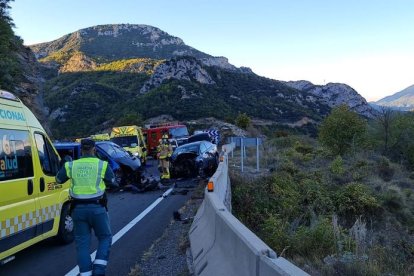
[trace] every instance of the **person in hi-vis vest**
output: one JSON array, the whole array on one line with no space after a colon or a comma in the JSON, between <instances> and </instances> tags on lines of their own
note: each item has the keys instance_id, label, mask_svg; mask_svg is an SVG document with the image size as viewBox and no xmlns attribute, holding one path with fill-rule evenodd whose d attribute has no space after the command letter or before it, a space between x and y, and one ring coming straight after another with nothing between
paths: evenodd
<instances>
[{"instance_id":1,"label":"person in hi-vis vest","mask_svg":"<svg viewBox=\"0 0 414 276\"><path fill-rule=\"evenodd\" d=\"M69 192L72 199L71 204L71 214L74 224L74 232L77 251L77 261L81 276L92 275L105 275L112 239L112 235L107 210L107 200L105 192L106 186L114 186L114 174L107 162L99 159L95 156L95 142L91 139L81 139L81 145L82 157L74 161L66 162L59 171L56 177L57 183L63 183L70 179L71 183ZM90 253L91 229L93 229L99 243L95 259L92 264Z\"/></svg>"}]
</instances>

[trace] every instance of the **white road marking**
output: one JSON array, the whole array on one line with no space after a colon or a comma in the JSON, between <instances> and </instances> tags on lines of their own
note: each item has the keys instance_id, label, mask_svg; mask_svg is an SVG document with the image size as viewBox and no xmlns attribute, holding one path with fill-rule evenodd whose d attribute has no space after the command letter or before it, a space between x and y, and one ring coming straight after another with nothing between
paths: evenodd
<instances>
[{"instance_id":1,"label":"white road marking","mask_svg":"<svg viewBox=\"0 0 414 276\"><path fill-rule=\"evenodd\" d=\"M160 197L156 200L141 213L125 226L117 233L113 236L112 241L112 245L116 242L124 235L135 225L142 219L152 210L167 196L172 192L173 188L170 188ZM75 276L79 274L79 268L80 267L76 266L71 271L64 275L67 276ZM96 255L96 249L91 255L91 259L94 260Z\"/></svg>"}]
</instances>

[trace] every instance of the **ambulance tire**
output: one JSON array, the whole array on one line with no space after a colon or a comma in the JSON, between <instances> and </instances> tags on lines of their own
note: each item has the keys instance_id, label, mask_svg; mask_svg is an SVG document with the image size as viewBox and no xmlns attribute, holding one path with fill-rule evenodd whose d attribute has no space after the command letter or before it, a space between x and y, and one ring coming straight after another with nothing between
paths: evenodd
<instances>
[{"instance_id":1,"label":"ambulance tire","mask_svg":"<svg viewBox=\"0 0 414 276\"><path fill-rule=\"evenodd\" d=\"M60 218L59 227L57 238L60 243L64 244L68 244L72 242L73 242L74 238L73 223L73 219L70 215L69 204L65 204L62 209Z\"/></svg>"}]
</instances>

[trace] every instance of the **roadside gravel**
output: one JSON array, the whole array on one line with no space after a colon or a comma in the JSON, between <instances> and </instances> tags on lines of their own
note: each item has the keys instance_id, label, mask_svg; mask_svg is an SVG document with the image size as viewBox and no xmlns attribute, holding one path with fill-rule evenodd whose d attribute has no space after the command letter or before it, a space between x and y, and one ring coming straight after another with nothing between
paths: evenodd
<instances>
[{"instance_id":1,"label":"roadside gravel","mask_svg":"<svg viewBox=\"0 0 414 276\"><path fill-rule=\"evenodd\" d=\"M204 192L204 188L206 184L206 180L200 180L198 184L195 188L175 188L171 196L179 196L187 191L191 193L191 197L181 209L173 217L173 209L172 212L172 218L170 223L160 238L154 242L150 248L146 251L134 267L132 267L128 276L164 276L168 275L175 276L179 276L192 275L190 263L192 259L190 251L190 245L188 237L188 233L193 219L203 199Z\"/></svg>"}]
</instances>

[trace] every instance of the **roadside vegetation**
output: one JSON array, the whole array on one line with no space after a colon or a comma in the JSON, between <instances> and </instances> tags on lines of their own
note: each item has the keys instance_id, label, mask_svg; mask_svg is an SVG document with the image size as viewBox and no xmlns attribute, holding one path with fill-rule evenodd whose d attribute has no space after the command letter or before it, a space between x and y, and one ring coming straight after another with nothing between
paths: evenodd
<instances>
[{"instance_id":1,"label":"roadside vegetation","mask_svg":"<svg viewBox=\"0 0 414 276\"><path fill-rule=\"evenodd\" d=\"M414 275L414 138L414 113L395 113L386 109L381 110L374 120L365 121L342 105L334 110L319 126L319 135L317 139L307 136L291 135L287 132L275 132L266 140L262 150L261 167L268 173L249 177L233 170L231 174L233 196L232 201L235 215L280 255L287 258L312 275ZM251 163L255 165L255 155L250 153Z\"/></svg>"},{"instance_id":2,"label":"roadside vegetation","mask_svg":"<svg viewBox=\"0 0 414 276\"><path fill-rule=\"evenodd\" d=\"M9 13L10 5L9 7L10 0L0 0L0 89L5 89L13 92L15 88L15 84L19 81L21 77L22 71L21 65L19 64L17 52L22 45L21 39L15 35L12 28L14 25Z\"/></svg>"}]
</instances>

